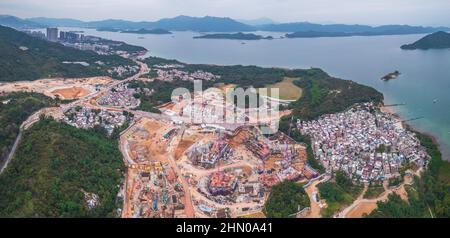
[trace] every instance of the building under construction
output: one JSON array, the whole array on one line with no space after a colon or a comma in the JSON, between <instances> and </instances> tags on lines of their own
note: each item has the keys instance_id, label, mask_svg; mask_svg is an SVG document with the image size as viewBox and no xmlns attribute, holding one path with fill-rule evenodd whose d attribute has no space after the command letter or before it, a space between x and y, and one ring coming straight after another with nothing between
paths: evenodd
<instances>
[{"instance_id":1,"label":"building under construction","mask_svg":"<svg viewBox=\"0 0 450 238\"><path fill-rule=\"evenodd\" d=\"M211 195L215 196L219 195L226 196L231 194L236 190L237 184L237 178L233 176L223 172L216 172L214 173L213 173L210 179L208 189L211 194Z\"/></svg>"},{"instance_id":2,"label":"building under construction","mask_svg":"<svg viewBox=\"0 0 450 238\"><path fill-rule=\"evenodd\" d=\"M247 149L251 151L257 157L262 160L267 160L269 157L271 153L269 145L265 142L263 136L257 134L254 127L243 126L236 129L233 136L237 142L238 143L243 143Z\"/></svg>"},{"instance_id":3,"label":"building under construction","mask_svg":"<svg viewBox=\"0 0 450 238\"><path fill-rule=\"evenodd\" d=\"M207 143L194 146L187 154L188 159L193 163L191 164L202 167L206 169L214 168L219 160L226 160L233 155L233 151L226 140L219 139L212 142Z\"/></svg>"}]
</instances>

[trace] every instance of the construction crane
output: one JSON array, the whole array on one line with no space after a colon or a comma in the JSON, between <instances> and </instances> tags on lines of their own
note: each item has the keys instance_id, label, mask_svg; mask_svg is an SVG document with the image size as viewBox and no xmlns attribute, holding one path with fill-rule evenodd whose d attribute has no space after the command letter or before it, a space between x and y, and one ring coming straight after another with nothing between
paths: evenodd
<instances>
[{"instance_id":1,"label":"construction crane","mask_svg":"<svg viewBox=\"0 0 450 238\"><path fill-rule=\"evenodd\" d=\"M285 141L285 162L288 163L289 157L288 142L287 144L288 138L286 138ZM288 131L288 135L286 136L290 137L292 128L293 117L292 115L290 122Z\"/></svg>"}]
</instances>

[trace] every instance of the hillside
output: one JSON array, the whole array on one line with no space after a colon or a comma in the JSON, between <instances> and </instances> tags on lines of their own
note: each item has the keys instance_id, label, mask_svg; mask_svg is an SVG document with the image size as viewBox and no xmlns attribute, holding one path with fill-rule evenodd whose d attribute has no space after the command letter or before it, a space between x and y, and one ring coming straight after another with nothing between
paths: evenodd
<instances>
[{"instance_id":1,"label":"hillside","mask_svg":"<svg viewBox=\"0 0 450 238\"><path fill-rule=\"evenodd\" d=\"M21 19L20 18L8 15L0 15L0 25L9 27L20 28L36 28L43 27L45 26L41 24L33 21Z\"/></svg>"},{"instance_id":2,"label":"hillside","mask_svg":"<svg viewBox=\"0 0 450 238\"><path fill-rule=\"evenodd\" d=\"M86 22L78 20L65 18L51 18L39 17L35 17L37 18L32 18L26 19L26 20L37 23L44 26L51 27L57 27L61 26L72 27L82 27L86 26Z\"/></svg>"},{"instance_id":3,"label":"hillside","mask_svg":"<svg viewBox=\"0 0 450 238\"><path fill-rule=\"evenodd\" d=\"M444 31L441 31L428 35L417 41L412 44L409 44L401 46L402 49L406 50L423 49L421 50L434 49L443 49L450 48L450 33L442 32Z\"/></svg>"},{"instance_id":4,"label":"hillside","mask_svg":"<svg viewBox=\"0 0 450 238\"><path fill-rule=\"evenodd\" d=\"M0 81L8 81L35 80L41 78L64 77L85 77L105 75L112 76L106 71L112 67L122 65L134 65L135 63L130 60L117 56L102 56L90 51L83 51L32 37L22 32L17 31L11 28L0 26L0 52L2 52L2 57L0 57ZM79 64L64 64L65 61L70 62L85 62L89 64L87 67ZM101 61L105 64L100 65L95 62Z\"/></svg>"},{"instance_id":5,"label":"hillside","mask_svg":"<svg viewBox=\"0 0 450 238\"><path fill-rule=\"evenodd\" d=\"M319 69L310 69L308 70L294 70L289 73L290 77L298 77L301 79L293 82L299 87L302 88L302 97L289 105L294 110L294 114L304 119L314 119L325 114L340 112L357 103L370 102L382 103L384 95L373 88L356 83L352 81L331 77L323 71Z\"/></svg>"},{"instance_id":6,"label":"hillside","mask_svg":"<svg viewBox=\"0 0 450 238\"><path fill-rule=\"evenodd\" d=\"M255 29L250 26L236 21L230 18L211 17L211 16L200 17L178 16L179 17L163 19L152 23L149 25L154 28L159 28L176 31L187 31L210 32L223 32L246 31L251 31Z\"/></svg>"},{"instance_id":7,"label":"hillside","mask_svg":"<svg viewBox=\"0 0 450 238\"><path fill-rule=\"evenodd\" d=\"M117 142L102 135L97 132L79 129L48 119L44 119L25 132L15 157L3 174L0 175L0 217L115 217L117 207L121 205L117 198L120 183L123 178L124 166ZM88 196L92 193L98 196L98 204L91 209L87 207L84 191Z\"/></svg>"},{"instance_id":8,"label":"hillside","mask_svg":"<svg viewBox=\"0 0 450 238\"><path fill-rule=\"evenodd\" d=\"M0 96L0 165L8 155L15 140L19 132L19 128L24 121L32 114L42 108L57 104L54 100L41 94L33 93L13 93L8 95Z\"/></svg>"}]
</instances>

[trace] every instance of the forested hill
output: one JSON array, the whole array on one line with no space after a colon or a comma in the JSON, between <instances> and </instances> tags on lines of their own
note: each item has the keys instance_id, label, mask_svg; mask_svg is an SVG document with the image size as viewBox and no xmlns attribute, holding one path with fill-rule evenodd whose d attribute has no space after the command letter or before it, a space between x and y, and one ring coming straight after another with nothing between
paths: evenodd
<instances>
[{"instance_id":1,"label":"forested hill","mask_svg":"<svg viewBox=\"0 0 450 238\"><path fill-rule=\"evenodd\" d=\"M101 56L92 51L82 51L77 49L66 47L60 44L50 42L33 37L11 28L0 26L0 50L1 54L0 61L0 81L10 81L33 80L41 78L64 77L81 77L98 76L102 75L109 76L107 70L114 66L125 65L134 65L133 61L117 56ZM70 62L86 62L90 66L85 66L78 64L64 64L65 61ZM94 62L103 61L103 66Z\"/></svg>"},{"instance_id":2,"label":"forested hill","mask_svg":"<svg viewBox=\"0 0 450 238\"><path fill-rule=\"evenodd\" d=\"M428 35L417 41L412 44L404 45L400 48L407 50L422 49L422 50L433 49L443 49L450 48L450 33L440 31L432 34Z\"/></svg>"},{"instance_id":3,"label":"forested hill","mask_svg":"<svg viewBox=\"0 0 450 238\"><path fill-rule=\"evenodd\" d=\"M10 152L15 140L18 135L21 124L31 115L35 112L44 107L55 106L57 105L57 101L50 98L42 94L34 93L14 93L6 95L0 95L0 164L2 164Z\"/></svg>"},{"instance_id":4,"label":"forested hill","mask_svg":"<svg viewBox=\"0 0 450 238\"><path fill-rule=\"evenodd\" d=\"M80 129L49 119L43 119L25 132L15 156L5 171L0 176L0 217L117 217L117 210L122 204L117 198L119 187L123 178L124 166L121 153L116 140L105 136L101 132ZM93 207L88 206L88 201L97 201Z\"/></svg>"}]
</instances>

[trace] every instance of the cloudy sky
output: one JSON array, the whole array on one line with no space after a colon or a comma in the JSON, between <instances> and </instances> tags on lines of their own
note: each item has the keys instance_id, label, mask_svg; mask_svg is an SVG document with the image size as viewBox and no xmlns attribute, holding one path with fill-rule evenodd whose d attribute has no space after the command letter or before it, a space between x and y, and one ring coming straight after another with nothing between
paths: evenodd
<instances>
[{"instance_id":1,"label":"cloudy sky","mask_svg":"<svg viewBox=\"0 0 450 238\"><path fill-rule=\"evenodd\" d=\"M35 17L39 16L63 18L73 18L85 20L116 19L139 20L153 20L180 15L201 16L226 16L239 19L253 19L263 17L268 17L279 22L305 21L323 23L352 23L378 25L385 24L443 25L450 26L450 0L94 0L0 0L0 14L9 14L21 17Z\"/></svg>"}]
</instances>

